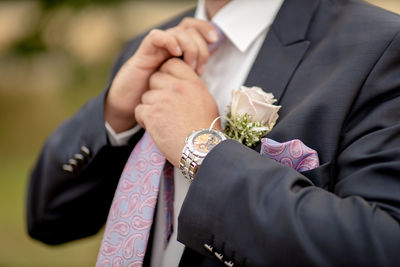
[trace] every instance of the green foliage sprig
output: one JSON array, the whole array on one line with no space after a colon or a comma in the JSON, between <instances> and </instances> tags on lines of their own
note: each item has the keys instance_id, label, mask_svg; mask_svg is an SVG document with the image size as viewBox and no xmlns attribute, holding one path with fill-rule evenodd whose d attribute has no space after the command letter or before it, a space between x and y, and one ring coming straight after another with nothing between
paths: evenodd
<instances>
[{"instance_id":1,"label":"green foliage sprig","mask_svg":"<svg viewBox=\"0 0 400 267\"><path fill-rule=\"evenodd\" d=\"M227 115L227 121L224 132L229 138L236 140L245 145L249 147L254 147L259 141L260 143L261 138L271 131L275 123L271 125L263 125L262 122L254 122L251 117L247 113L242 116L237 116L233 117L230 112Z\"/></svg>"}]
</instances>

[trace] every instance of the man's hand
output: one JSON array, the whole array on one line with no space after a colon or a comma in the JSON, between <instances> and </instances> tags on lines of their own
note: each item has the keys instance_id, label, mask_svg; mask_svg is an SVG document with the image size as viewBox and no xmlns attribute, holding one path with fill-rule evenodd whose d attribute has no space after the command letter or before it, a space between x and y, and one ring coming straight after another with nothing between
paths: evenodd
<instances>
[{"instance_id":1,"label":"man's hand","mask_svg":"<svg viewBox=\"0 0 400 267\"><path fill-rule=\"evenodd\" d=\"M134 113L135 107L140 103L141 95L149 89L149 77L169 58L183 56L184 61L195 71L200 74L204 71L204 66L207 62L209 55L207 44L217 42L218 36L213 27L207 22L198 20L191 18L185 18L178 26L165 31L159 30L152 30L144 39L136 52L122 67L116 76L112 84L106 99L105 108L105 119L117 133L128 129L136 125Z\"/></svg>"},{"instance_id":2,"label":"man's hand","mask_svg":"<svg viewBox=\"0 0 400 267\"><path fill-rule=\"evenodd\" d=\"M150 90L144 93L142 97L142 104L137 106L135 112L136 120L149 132L159 149L174 166L178 167L186 137L194 130L198 130L204 128L208 128L214 119L219 116L218 109L215 101L206 87L191 67L183 61L177 58L172 58L162 65L159 71L153 74L150 79ZM214 128L220 129L218 122Z\"/></svg>"}]
</instances>

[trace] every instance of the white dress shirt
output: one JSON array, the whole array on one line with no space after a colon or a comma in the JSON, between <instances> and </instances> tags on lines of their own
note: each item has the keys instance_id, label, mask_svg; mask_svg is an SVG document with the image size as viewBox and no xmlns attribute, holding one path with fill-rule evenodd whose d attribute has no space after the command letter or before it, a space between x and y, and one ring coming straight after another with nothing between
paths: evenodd
<instances>
[{"instance_id":1,"label":"white dress shirt","mask_svg":"<svg viewBox=\"0 0 400 267\"><path fill-rule=\"evenodd\" d=\"M223 31L227 38L219 47L209 60L205 72L201 78L217 102L219 113L224 116L227 112L227 107L230 103L232 90L238 90L245 81L271 25L284 0L233 0L223 7L211 20ZM163 197L163 179L161 179L159 203L157 207L151 261L151 267L173 267L178 265L185 246L177 241L177 229L178 223L177 219L182 205L190 185L188 181L184 178L179 169L175 168L174 173L174 231L165 251L164 248L164 239L165 219ZM122 133L116 134L106 122L109 138L112 145L124 145L132 135L138 131L137 127ZM205 0L199 0L195 15L196 19L208 20L205 8ZM246 86L258 86L250 84Z\"/></svg>"}]
</instances>

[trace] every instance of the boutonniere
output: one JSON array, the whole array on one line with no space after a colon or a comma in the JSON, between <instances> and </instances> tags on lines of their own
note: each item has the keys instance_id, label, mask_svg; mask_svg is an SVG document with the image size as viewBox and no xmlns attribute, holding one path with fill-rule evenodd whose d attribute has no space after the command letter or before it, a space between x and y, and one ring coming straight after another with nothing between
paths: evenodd
<instances>
[{"instance_id":1,"label":"boutonniere","mask_svg":"<svg viewBox=\"0 0 400 267\"><path fill-rule=\"evenodd\" d=\"M255 146L261 139L264 136L272 130L278 118L278 112L281 107L273 104L277 101L274 97L272 93L267 93L258 87L252 87L250 88L243 86L238 90L234 90L232 93L232 104L231 102L230 110L227 115L227 123L224 132L229 138L236 140L249 147Z\"/></svg>"}]
</instances>

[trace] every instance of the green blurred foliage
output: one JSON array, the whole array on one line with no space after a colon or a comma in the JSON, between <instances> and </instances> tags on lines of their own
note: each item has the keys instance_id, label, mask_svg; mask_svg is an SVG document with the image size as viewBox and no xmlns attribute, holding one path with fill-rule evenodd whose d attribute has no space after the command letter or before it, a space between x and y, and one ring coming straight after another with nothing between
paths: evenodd
<instances>
[{"instance_id":1,"label":"green blurred foliage","mask_svg":"<svg viewBox=\"0 0 400 267\"><path fill-rule=\"evenodd\" d=\"M114 1L106 0L42 0L40 1L44 9L48 9L56 7L63 5L67 5L76 8L83 8L89 5L97 4L110 5L114 5L124 0L112 0Z\"/></svg>"},{"instance_id":2,"label":"green blurred foliage","mask_svg":"<svg viewBox=\"0 0 400 267\"><path fill-rule=\"evenodd\" d=\"M42 6L46 9L57 7L61 5L67 5L76 8L83 8L89 5L97 4L108 5L114 5L119 3L117 2L122 2L126 0L111 0L113 1L107 0L41 0ZM173 0L176 2L178 1L183 2L194 2L191 0ZM172 2L169 0L158 0L158 2ZM144 1L146 0L142 0L140 1Z\"/></svg>"},{"instance_id":3,"label":"green blurred foliage","mask_svg":"<svg viewBox=\"0 0 400 267\"><path fill-rule=\"evenodd\" d=\"M20 40L14 44L10 53L21 54L22 56L26 56L26 55L38 53L46 51L46 47L42 40L41 36L41 32L37 30L35 30L32 34L23 39Z\"/></svg>"}]
</instances>

